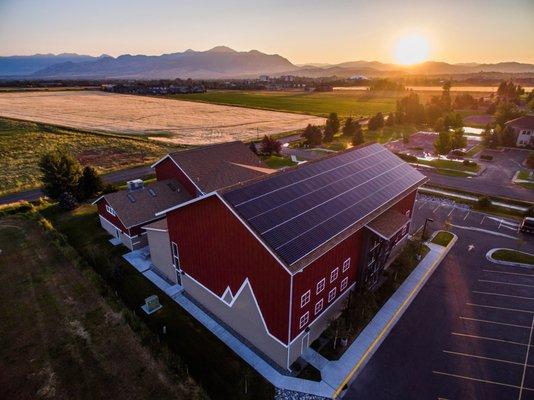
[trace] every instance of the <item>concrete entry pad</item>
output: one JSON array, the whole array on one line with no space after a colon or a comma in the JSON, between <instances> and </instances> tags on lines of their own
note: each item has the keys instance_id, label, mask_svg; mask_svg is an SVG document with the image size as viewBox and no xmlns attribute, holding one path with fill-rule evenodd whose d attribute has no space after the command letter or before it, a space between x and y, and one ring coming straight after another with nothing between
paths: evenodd
<instances>
[{"instance_id":1,"label":"concrete entry pad","mask_svg":"<svg viewBox=\"0 0 534 400\"><path fill-rule=\"evenodd\" d=\"M124 260L125 259L140 272L142 273L150 269L152 264L151 259L144 256L146 251L147 247L132 251L123 255Z\"/></svg>"},{"instance_id":2,"label":"concrete entry pad","mask_svg":"<svg viewBox=\"0 0 534 400\"><path fill-rule=\"evenodd\" d=\"M121 244L122 243L120 239L115 237L114 237L109 240L109 241L113 246L117 246Z\"/></svg>"}]
</instances>

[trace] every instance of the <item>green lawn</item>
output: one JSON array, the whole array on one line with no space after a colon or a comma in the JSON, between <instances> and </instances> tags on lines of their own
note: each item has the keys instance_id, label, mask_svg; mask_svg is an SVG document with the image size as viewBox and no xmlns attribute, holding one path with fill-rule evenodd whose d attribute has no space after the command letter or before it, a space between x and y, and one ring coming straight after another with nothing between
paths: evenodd
<instances>
[{"instance_id":1,"label":"green lawn","mask_svg":"<svg viewBox=\"0 0 534 400\"><path fill-rule=\"evenodd\" d=\"M442 169L446 169L458 171L471 172L477 172L481 167L477 164L471 164L467 165L462 162L453 161L444 159L426 160L419 159L418 162L420 164L432 166L436 168Z\"/></svg>"},{"instance_id":2,"label":"green lawn","mask_svg":"<svg viewBox=\"0 0 534 400\"><path fill-rule=\"evenodd\" d=\"M370 131L366 130L364 134L366 141L376 141L380 143L385 143L392 140L402 139L404 133L410 135L420 130L417 125L413 124L401 124L403 125L387 126L382 128L375 131Z\"/></svg>"},{"instance_id":3,"label":"green lawn","mask_svg":"<svg viewBox=\"0 0 534 400\"><path fill-rule=\"evenodd\" d=\"M289 157L285 157L281 156L272 155L264 158L263 161L269 168L278 169L283 167L287 167L296 165Z\"/></svg>"},{"instance_id":4,"label":"green lawn","mask_svg":"<svg viewBox=\"0 0 534 400\"><path fill-rule=\"evenodd\" d=\"M38 161L43 154L57 148L65 149L74 155L84 165L92 165L101 173L122 169L132 166L150 163L169 151L169 147L142 139L135 139L110 135L95 134L63 129L41 124L17 121L0 118L0 195L10 192L35 187L40 184L40 174L38 168Z\"/></svg>"},{"instance_id":5,"label":"green lawn","mask_svg":"<svg viewBox=\"0 0 534 400\"><path fill-rule=\"evenodd\" d=\"M471 157L472 157L476 154L482 150L483 150L484 146L481 144L477 144L469 150L466 154L466 156Z\"/></svg>"},{"instance_id":6,"label":"green lawn","mask_svg":"<svg viewBox=\"0 0 534 400\"><path fill-rule=\"evenodd\" d=\"M453 238L453 235L449 232L443 231L439 231L434 237L431 241L432 243L440 245L446 247L450 242Z\"/></svg>"},{"instance_id":7,"label":"green lawn","mask_svg":"<svg viewBox=\"0 0 534 400\"><path fill-rule=\"evenodd\" d=\"M526 180L530 180L530 171L523 169L521 170L520 170L517 176L517 179Z\"/></svg>"},{"instance_id":8,"label":"green lawn","mask_svg":"<svg viewBox=\"0 0 534 400\"><path fill-rule=\"evenodd\" d=\"M166 97L182 100L200 101L218 104L222 104L281 111L301 113L323 116L327 116L330 112L337 112L340 117L352 116L356 117L373 115L378 112L387 113L394 111L397 99L407 94L406 93L353 91L319 92L278 92L256 91L209 91L205 93L197 94L171 95Z\"/></svg>"},{"instance_id":9,"label":"green lawn","mask_svg":"<svg viewBox=\"0 0 534 400\"><path fill-rule=\"evenodd\" d=\"M68 241L119 296L129 309L137 313L154 333L158 335L180 359L186 363L189 374L204 387L211 399L273 399L274 388L206 329L184 311L164 293L160 291L134 268L121 257L127 250L122 246L113 247L108 241L110 236L100 227L95 206L84 205L71 212L65 213L52 206L44 209L40 212L50 220L56 228L66 236ZM149 317L139 312L139 307L147 296L157 293L164 308ZM167 334L163 337L161 333L163 325L167 327Z\"/></svg>"},{"instance_id":10,"label":"green lawn","mask_svg":"<svg viewBox=\"0 0 534 400\"><path fill-rule=\"evenodd\" d=\"M492 255L493 258L498 260L511 262L529 264L534 266L534 255L523 252L510 249L502 249L495 251Z\"/></svg>"}]
</instances>

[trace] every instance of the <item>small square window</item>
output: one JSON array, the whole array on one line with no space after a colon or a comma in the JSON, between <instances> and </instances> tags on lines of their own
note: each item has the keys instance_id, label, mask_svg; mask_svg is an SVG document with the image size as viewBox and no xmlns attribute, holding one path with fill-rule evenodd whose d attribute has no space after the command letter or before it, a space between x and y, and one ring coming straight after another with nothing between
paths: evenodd
<instances>
[{"instance_id":1,"label":"small square window","mask_svg":"<svg viewBox=\"0 0 534 400\"><path fill-rule=\"evenodd\" d=\"M322 280L317 283L316 288L316 294L318 294L322 292L324 290L325 286L325 278L322 279Z\"/></svg>"},{"instance_id":2,"label":"small square window","mask_svg":"<svg viewBox=\"0 0 534 400\"><path fill-rule=\"evenodd\" d=\"M114 210L111 206L107 205L106 204L106 209L109 214L115 216L116 216L116 214Z\"/></svg>"},{"instance_id":3,"label":"small square window","mask_svg":"<svg viewBox=\"0 0 534 400\"><path fill-rule=\"evenodd\" d=\"M339 268L335 268L331 273L330 277L330 281L331 283L335 281L337 279L339 272Z\"/></svg>"},{"instance_id":4,"label":"small square window","mask_svg":"<svg viewBox=\"0 0 534 400\"><path fill-rule=\"evenodd\" d=\"M315 315L316 315L323 309L323 305L324 303L323 299L322 299L318 301L315 306Z\"/></svg>"},{"instance_id":5,"label":"small square window","mask_svg":"<svg viewBox=\"0 0 534 400\"><path fill-rule=\"evenodd\" d=\"M336 294L336 288L332 288L334 289L330 290L328 297L328 302L330 302L335 298Z\"/></svg>"},{"instance_id":6,"label":"small square window","mask_svg":"<svg viewBox=\"0 0 534 400\"><path fill-rule=\"evenodd\" d=\"M343 264L343 272L346 272L350 267L351 259L349 258L345 260Z\"/></svg>"},{"instance_id":7,"label":"small square window","mask_svg":"<svg viewBox=\"0 0 534 400\"><path fill-rule=\"evenodd\" d=\"M345 290L348 284L348 277L347 277L343 279L340 286L340 291L341 291Z\"/></svg>"},{"instance_id":8,"label":"small square window","mask_svg":"<svg viewBox=\"0 0 534 400\"><path fill-rule=\"evenodd\" d=\"M299 325L299 329L301 329L308 323L309 319L309 312L306 312L305 314L300 317Z\"/></svg>"},{"instance_id":9,"label":"small square window","mask_svg":"<svg viewBox=\"0 0 534 400\"><path fill-rule=\"evenodd\" d=\"M301 308L305 306L305 305L309 303L311 293L309 289L308 291L301 296Z\"/></svg>"}]
</instances>

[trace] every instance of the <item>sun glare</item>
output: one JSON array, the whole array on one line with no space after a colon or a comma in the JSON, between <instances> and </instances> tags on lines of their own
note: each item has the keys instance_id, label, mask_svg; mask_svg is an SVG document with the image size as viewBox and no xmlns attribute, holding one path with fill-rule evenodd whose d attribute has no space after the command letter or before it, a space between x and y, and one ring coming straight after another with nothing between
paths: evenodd
<instances>
[{"instance_id":1,"label":"sun glare","mask_svg":"<svg viewBox=\"0 0 534 400\"><path fill-rule=\"evenodd\" d=\"M408 65L416 64L427 60L429 53L429 44L426 38L417 34L410 34L399 39L395 46L394 55L396 60L399 64Z\"/></svg>"}]
</instances>

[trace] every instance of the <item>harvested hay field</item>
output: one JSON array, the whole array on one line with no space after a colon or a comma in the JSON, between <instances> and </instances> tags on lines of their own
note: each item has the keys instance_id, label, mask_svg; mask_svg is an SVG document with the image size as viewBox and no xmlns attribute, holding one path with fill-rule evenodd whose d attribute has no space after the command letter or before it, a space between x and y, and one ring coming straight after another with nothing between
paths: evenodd
<instances>
[{"instance_id":1,"label":"harvested hay field","mask_svg":"<svg viewBox=\"0 0 534 400\"><path fill-rule=\"evenodd\" d=\"M68 250L46 227L46 222L42 226L33 218L13 216L0 218L0 314L0 399L118 399L201 399L202 391L191 379L181 378L153 355L127 323L127 314L110 306L99 293L103 291L93 274L76 263L76 255L72 249Z\"/></svg>"},{"instance_id":2,"label":"harvested hay field","mask_svg":"<svg viewBox=\"0 0 534 400\"><path fill-rule=\"evenodd\" d=\"M303 128L308 124L323 124L325 119L312 116L202 103L141 96L112 94L95 91L58 91L56 92L34 92L0 93L0 116L86 130L141 135L177 144L197 145L230 141L253 139L265 134L276 134Z\"/></svg>"}]
</instances>

